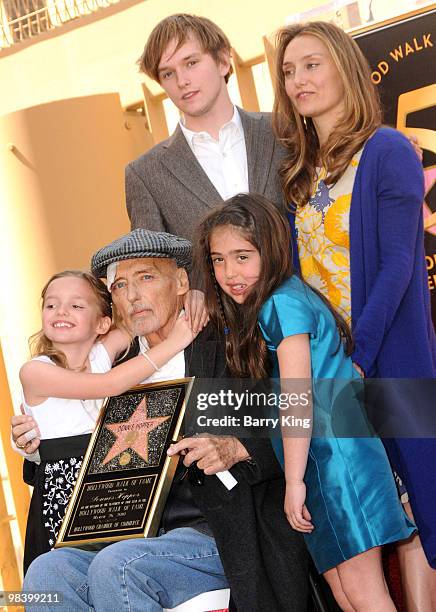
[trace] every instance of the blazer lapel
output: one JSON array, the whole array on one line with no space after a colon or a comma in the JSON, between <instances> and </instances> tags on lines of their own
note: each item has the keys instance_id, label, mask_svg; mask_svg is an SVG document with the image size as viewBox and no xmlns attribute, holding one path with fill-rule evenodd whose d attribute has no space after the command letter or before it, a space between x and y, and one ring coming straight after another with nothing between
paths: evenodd
<instances>
[{"instance_id":1,"label":"blazer lapel","mask_svg":"<svg viewBox=\"0 0 436 612\"><path fill-rule=\"evenodd\" d=\"M179 181L198 198L211 208L215 206L217 202L222 202L222 198L209 179L190 148L182 131L178 125L173 135L169 140L161 159L162 162Z\"/></svg>"},{"instance_id":2,"label":"blazer lapel","mask_svg":"<svg viewBox=\"0 0 436 612\"><path fill-rule=\"evenodd\" d=\"M249 187L249 192L263 194L265 190L269 173L274 150L275 139L270 125L264 116L249 114L238 107L244 132L246 146Z\"/></svg>"}]
</instances>

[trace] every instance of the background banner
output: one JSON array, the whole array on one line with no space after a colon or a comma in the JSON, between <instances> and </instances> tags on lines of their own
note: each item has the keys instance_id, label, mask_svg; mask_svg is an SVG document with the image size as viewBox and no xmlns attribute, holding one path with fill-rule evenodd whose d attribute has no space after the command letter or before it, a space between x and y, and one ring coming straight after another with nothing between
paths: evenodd
<instances>
[{"instance_id":1,"label":"background banner","mask_svg":"<svg viewBox=\"0 0 436 612\"><path fill-rule=\"evenodd\" d=\"M424 151L425 184L426 188L424 211L425 241L429 288L431 292L433 320L436 324L436 123L436 85L434 81L436 61L436 4L424 9L351 33L369 61L372 71L372 80L378 86L384 109L384 123L396 127L406 134L416 134Z\"/></svg>"}]
</instances>

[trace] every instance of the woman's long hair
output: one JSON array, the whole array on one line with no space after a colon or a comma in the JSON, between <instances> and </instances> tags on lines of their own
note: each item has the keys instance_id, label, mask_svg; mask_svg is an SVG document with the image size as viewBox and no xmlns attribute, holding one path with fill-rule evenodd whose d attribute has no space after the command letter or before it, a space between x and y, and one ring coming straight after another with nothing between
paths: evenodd
<instances>
[{"instance_id":1,"label":"woman's long hair","mask_svg":"<svg viewBox=\"0 0 436 612\"><path fill-rule=\"evenodd\" d=\"M346 170L353 156L381 124L382 116L378 93L376 88L371 81L370 69L367 61L354 40L340 28L333 24L320 21L286 26L277 32L276 45L275 96L273 118L273 128L277 137L289 153L283 162L279 172L286 199L293 206L303 206L309 201L316 178L316 166L322 166L327 172L326 183L331 185L336 183ZM290 42L300 35L310 35L319 39L326 47L335 65L344 90L343 97L344 113L325 143L321 146L312 120L301 116L293 105L286 92L283 65L284 54Z\"/></svg>"},{"instance_id":2,"label":"woman's long hair","mask_svg":"<svg viewBox=\"0 0 436 612\"><path fill-rule=\"evenodd\" d=\"M294 274L291 253L291 238L288 220L278 211L276 207L262 196L254 194L240 194L229 199L220 207L215 209L203 220L198 229L198 241L194 257L195 264L205 282L204 287L207 307L212 323L225 335L227 363L233 375L240 377L262 378L268 376L270 368L267 346L258 325L259 311L269 296L288 278ZM257 249L260 255L261 267L259 277L254 290L250 292L242 307L220 289L215 277L210 252L210 239L214 230L225 226L234 228ZM352 346L351 334L345 321L332 308L327 300L318 292L312 288L333 313L341 336L345 341L347 352L351 352Z\"/></svg>"},{"instance_id":3,"label":"woman's long hair","mask_svg":"<svg viewBox=\"0 0 436 612\"><path fill-rule=\"evenodd\" d=\"M60 278L70 277L82 279L88 283L95 296L98 308L101 316L105 316L112 317L111 296L104 283L99 279L89 273L75 270L68 270L56 274L52 276L43 288L41 293L42 307L44 307L45 296L49 287L52 282ZM43 355L50 357L56 365L65 368L69 368L65 354L61 351L53 346L52 340L48 339L42 329L29 338L29 344L30 352L32 357Z\"/></svg>"}]
</instances>

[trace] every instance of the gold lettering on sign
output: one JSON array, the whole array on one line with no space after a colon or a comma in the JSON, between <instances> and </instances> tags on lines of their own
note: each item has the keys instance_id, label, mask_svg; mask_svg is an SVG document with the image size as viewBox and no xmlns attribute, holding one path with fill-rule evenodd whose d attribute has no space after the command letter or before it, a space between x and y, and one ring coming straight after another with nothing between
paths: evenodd
<instances>
[{"instance_id":1,"label":"gold lettering on sign","mask_svg":"<svg viewBox=\"0 0 436 612\"><path fill-rule=\"evenodd\" d=\"M430 39L431 33L423 34L420 38L414 37L411 42L405 40L404 44L400 44L397 48L393 49L389 54L393 60L397 63L405 57L411 54L433 46L433 44Z\"/></svg>"}]
</instances>

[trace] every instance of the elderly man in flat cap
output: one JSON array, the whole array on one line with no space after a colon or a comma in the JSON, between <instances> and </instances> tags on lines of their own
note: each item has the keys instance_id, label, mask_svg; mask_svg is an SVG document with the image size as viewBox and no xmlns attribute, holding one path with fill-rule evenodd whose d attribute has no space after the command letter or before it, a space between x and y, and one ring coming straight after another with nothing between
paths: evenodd
<instances>
[{"instance_id":1,"label":"elderly man in flat cap","mask_svg":"<svg viewBox=\"0 0 436 612\"><path fill-rule=\"evenodd\" d=\"M300 535L290 529L283 513L284 484L282 473L273 453L269 440L209 436L188 438L183 441L185 467L197 462L198 470L206 470L208 475L198 479L180 477L187 471L180 461L163 514L159 537L126 540L110 544L98 552L73 548L60 548L40 556L31 564L25 579L24 591L61 591L64 600L56 609L72 612L92 609L103 612L139 611L156 612L172 607L202 592L230 586L239 612L274 611L305 611L307 594L307 557ZM190 256L190 242L168 234L138 229L96 252L92 260L92 270L97 276L106 277L112 295L116 319L124 324L135 338L132 354L146 350L166 337L180 313L189 284L186 269ZM227 375L223 342L208 325L184 352L177 355L144 382L175 379L187 376L218 378ZM229 469L239 483L230 492L214 474ZM21 446L26 442L20 417L15 417L14 438ZM38 443L33 441L27 450L34 451Z\"/></svg>"}]
</instances>

